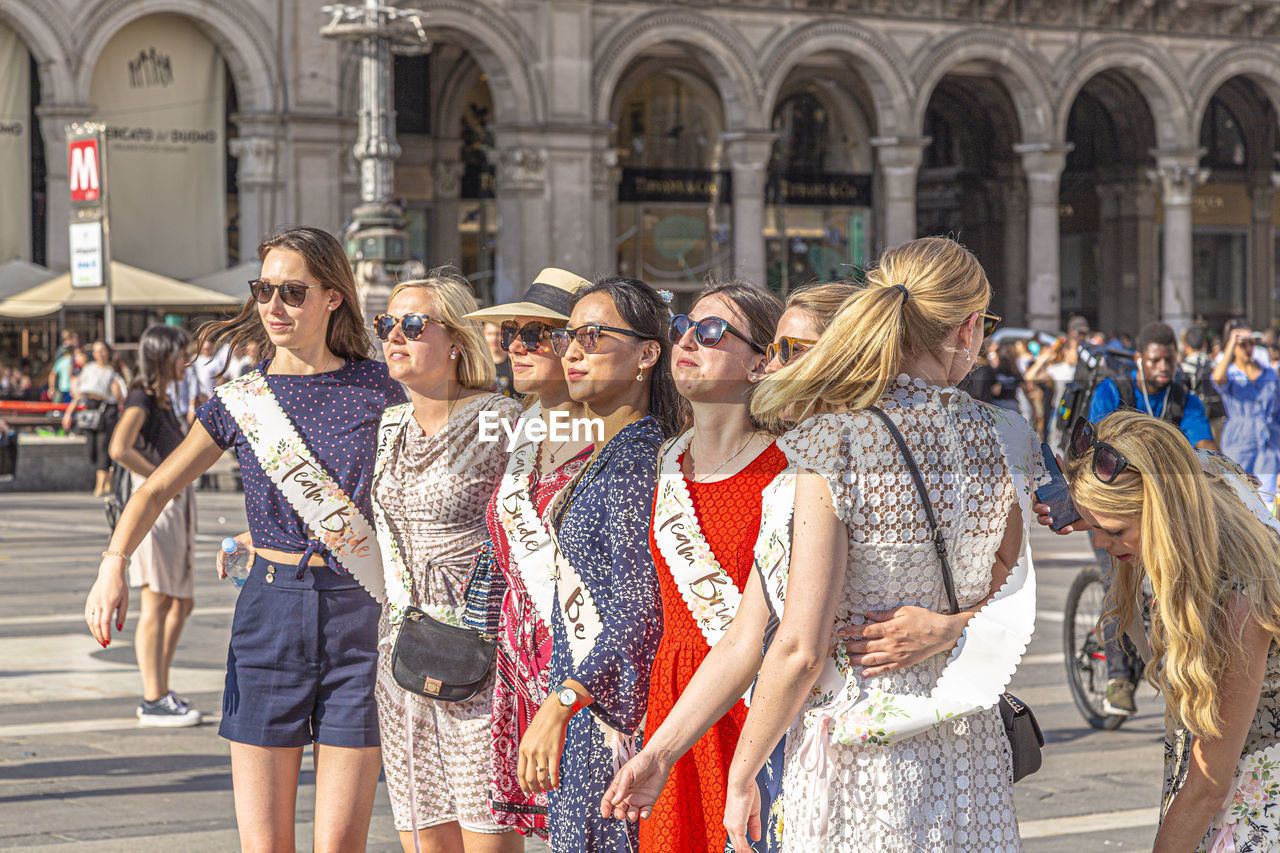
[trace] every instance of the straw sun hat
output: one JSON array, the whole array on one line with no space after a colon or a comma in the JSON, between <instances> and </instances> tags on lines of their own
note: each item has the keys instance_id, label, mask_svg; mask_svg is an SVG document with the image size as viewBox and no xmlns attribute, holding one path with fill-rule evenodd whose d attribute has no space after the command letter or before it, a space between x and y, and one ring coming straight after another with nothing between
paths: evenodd
<instances>
[{"instance_id":1,"label":"straw sun hat","mask_svg":"<svg viewBox=\"0 0 1280 853\"><path fill-rule=\"evenodd\" d=\"M471 312L464 316L469 319L498 323L518 317L529 317L562 322L568 322L572 299L577 290L588 285L588 281L575 274L559 268L547 268L542 270L525 292L521 301L501 304Z\"/></svg>"}]
</instances>

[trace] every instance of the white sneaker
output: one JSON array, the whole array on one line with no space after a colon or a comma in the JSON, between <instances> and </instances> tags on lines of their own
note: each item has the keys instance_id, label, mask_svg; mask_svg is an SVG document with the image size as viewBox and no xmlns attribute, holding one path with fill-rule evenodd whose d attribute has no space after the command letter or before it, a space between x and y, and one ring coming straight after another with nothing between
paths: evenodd
<instances>
[{"instance_id":1,"label":"white sneaker","mask_svg":"<svg viewBox=\"0 0 1280 853\"><path fill-rule=\"evenodd\" d=\"M174 693L170 692L155 702L142 701L136 711L140 726L153 727L188 727L200 725L202 721L201 713L178 699Z\"/></svg>"}]
</instances>

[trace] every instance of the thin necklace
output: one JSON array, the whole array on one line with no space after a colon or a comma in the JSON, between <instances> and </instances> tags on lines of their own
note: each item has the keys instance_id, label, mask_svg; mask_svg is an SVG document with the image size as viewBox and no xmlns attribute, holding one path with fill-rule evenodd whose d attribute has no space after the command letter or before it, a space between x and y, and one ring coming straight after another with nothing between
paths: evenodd
<instances>
[{"instance_id":1,"label":"thin necklace","mask_svg":"<svg viewBox=\"0 0 1280 853\"><path fill-rule=\"evenodd\" d=\"M752 432L736 452L724 460L713 470L707 474L697 479L690 478L693 483L703 483L712 477L722 469L730 462L737 458L760 433Z\"/></svg>"}]
</instances>

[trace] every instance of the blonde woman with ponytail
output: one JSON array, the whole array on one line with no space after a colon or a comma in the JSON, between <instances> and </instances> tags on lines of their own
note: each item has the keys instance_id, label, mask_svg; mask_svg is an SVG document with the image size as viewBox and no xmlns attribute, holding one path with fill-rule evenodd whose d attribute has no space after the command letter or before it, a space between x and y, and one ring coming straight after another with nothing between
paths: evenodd
<instances>
[{"instance_id":1,"label":"blonde woman with ponytail","mask_svg":"<svg viewBox=\"0 0 1280 853\"><path fill-rule=\"evenodd\" d=\"M953 386L968 373L980 348L992 289L973 255L948 238L925 238L889 250L804 357L764 378L755 388L751 413L775 429L793 420L800 424L777 441L790 462L793 532L789 545L771 552L757 543L757 563L771 611L781 618L754 687L751 707L730 767L725 821L735 850L745 851L761 827L755 776L785 733L786 753L780 818L785 851L1020 851L1012 793L1011 753L995 704L1020 659L1034 621L1034 581L1026 545L1032 491L1044 475L1038 442L1025 422L1008 412L976 401ZM958 612L950 613L939 557L905 458L874 406L899 430L927 485L951 569Z\"/></svg>"},{"instance_id":2,"label":"blonde woman with ponytail","mask_svg":"<svg viewBox=\"0 0 1280 853\"><path fill-rule=\"evenodd\" d=\"M1280 779L1238 781L1237 767L1280 758L1280 599L1280 526L1270 516L1249 475L1223 455L1194 451L1174 425L1134 412L1116 412L1096 426L1092 439L1078 428L1073 444L1084 451L1067 465L1071 491L1085 526L1092 527L1094 544L1112 554L1114 570L1106 617L1133 625L1143 577L1149 578L1154 596L1149 634L1154 664L1146 668L1149 680L1165 696L1167 730L1162 819L1154 849L1159 853L1274 850L1280 841Z\"/></svg>"}]
</instances>

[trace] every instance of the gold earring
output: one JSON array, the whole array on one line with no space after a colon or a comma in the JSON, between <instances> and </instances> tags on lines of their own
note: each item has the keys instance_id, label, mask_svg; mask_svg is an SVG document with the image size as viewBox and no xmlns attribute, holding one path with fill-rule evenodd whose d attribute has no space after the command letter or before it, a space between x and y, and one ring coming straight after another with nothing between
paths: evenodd
<instances>
[{"instance_id":1,"label":"gold earring","mask_svg":"<svg viewBox=\"0 0 1280 853\"><path fill-rule=\"evenodd\" d=\"M639 382L643 381L644 376L643 373L643 368L639 368L635 379Z\"/></svg>"}]
</instances>

